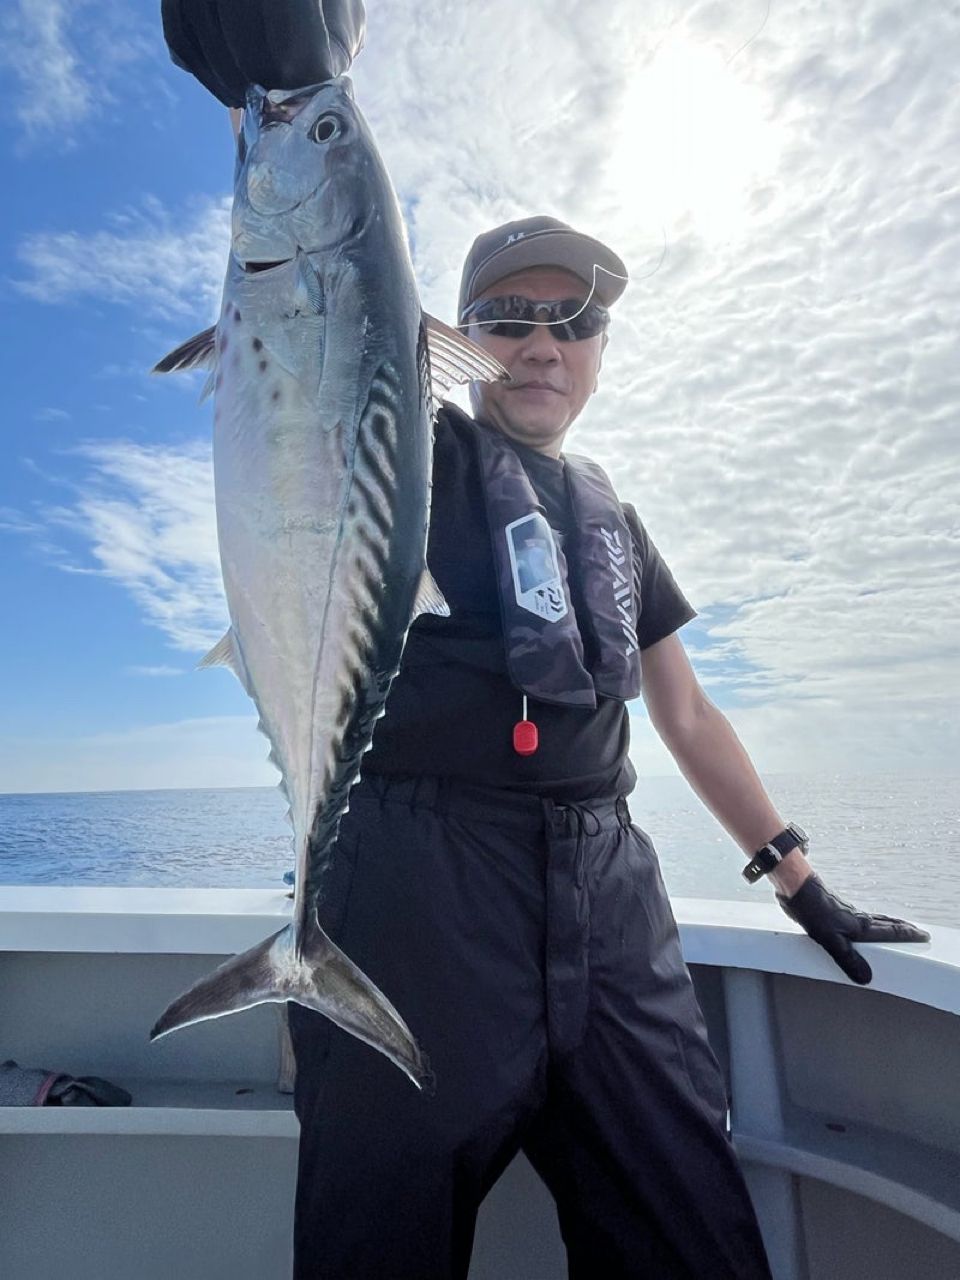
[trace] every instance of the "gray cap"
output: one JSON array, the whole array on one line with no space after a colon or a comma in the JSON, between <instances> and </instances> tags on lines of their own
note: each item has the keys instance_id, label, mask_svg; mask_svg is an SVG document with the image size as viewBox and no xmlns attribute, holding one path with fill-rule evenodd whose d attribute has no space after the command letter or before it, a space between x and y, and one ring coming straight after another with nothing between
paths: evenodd
<instances>
[{"instance_id":1,"label":"gray cap","mask_svg":"<svg viewBox=\"0 0 960 1280\"><path fill-rule=\"evenodd\" d=\"M619 298L627 283L627 270L621 259L602 243L575 230L559 220L546 216L538 216L507 223L477 237L466 257L460 287L458 318L472 301L500 279L529 267L550 266L563 268L580 277L590 287L596 278L596 296L607 307Z\"/></svg>"}]
</instances>

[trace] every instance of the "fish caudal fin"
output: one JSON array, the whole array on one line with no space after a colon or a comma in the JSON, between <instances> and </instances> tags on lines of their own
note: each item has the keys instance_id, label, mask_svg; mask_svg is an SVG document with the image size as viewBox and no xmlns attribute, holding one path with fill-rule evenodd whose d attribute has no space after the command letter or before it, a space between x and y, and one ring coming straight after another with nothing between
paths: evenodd
<instances>
[{"instance_id":1,"label":"fish caudal fin","mask_svg":"<svg viewBox=\"0 0 960 1280\"><path fill-rule=\"evenodd\" d=\"M422 1088L429 1074L413 1036L389 1001L352 961L328 938L314 918L312 928L308 926L298 955L293 924L241 955L233 957L174 1001L163 1013L149 1034L151 1041L183 1027L268 1002L281 1003L290 1000L327 1016L337 1025L382 1052Z\"/></svg>"}]
</instances>

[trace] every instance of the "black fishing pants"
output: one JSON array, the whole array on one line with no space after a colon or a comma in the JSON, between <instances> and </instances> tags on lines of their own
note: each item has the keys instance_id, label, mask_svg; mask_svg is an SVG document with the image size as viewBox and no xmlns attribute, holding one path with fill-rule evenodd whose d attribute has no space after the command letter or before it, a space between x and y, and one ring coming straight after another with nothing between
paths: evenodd
<instances>
[{"instance_id":1,"label":"black fishing pants","mask_svg":"<svg viewBox=\"0 0 960 1280\"><path fill-rule=\"evenodd\" d=\"M295 1227L295 1280L462 1280L467 1276L478 1206L517 1151L523 1149L555 1198L574 1280L769 1280L770 1274L754 1211L725 1127L726 1100L720 1070L709 1045L651 842L629 819L625 799L567 806L503 792L483 792L437 781L368 779L355 786L326 883L320 923L398 1008L430 1061L434 1088L420 1093L396 1066L316 1013L289 1005L298 1072L295 1101L301 1132Z\"/></svg>"}]
</instances>

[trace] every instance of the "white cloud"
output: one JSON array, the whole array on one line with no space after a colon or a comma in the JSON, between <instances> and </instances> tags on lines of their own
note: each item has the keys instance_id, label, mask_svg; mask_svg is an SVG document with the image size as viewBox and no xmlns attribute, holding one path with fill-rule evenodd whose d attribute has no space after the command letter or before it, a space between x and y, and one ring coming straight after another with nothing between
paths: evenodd
<instances>
[{"instance_id":1,"label":"white cloud","mask_svg":"<svg viewBox=\"0 0 960 1280\"><path fill-rule=\"evenodd\" d=\"M44 407L36 411L33 415L34 420L40 422L62 422L71 420L71 414L67 411L61 408L53 407Z\"/></svg>"},{"instance_id":2,"label":"white cloud","mask_svg":"<svg viewBox=\"0 0 960 1280\"><path fill-rule=\"evenodd\" d=\"M129 675L154 678L176 677L184 674L184 669L165 665L133 665L125 669L125 673Z\"/></svg>"},{"instance_id":3,"label":"white cloud","mask_svg":"<svg viewBox=\"0 0 960 1280\"><path fill-rule=\"evenodd\" d=\"M20 292L48 305L96 297L137 308L143 315L164 317L199 316L207 323L217 315L229 244L230 199L198 199L178 221L156 199L146 196L140 205L112 216L110 230L100 230L86 235L73 231L35 233L22 240L17 254L27 274L15 283Z\"/></svg>"},{"instance_id":4,"label":"white cloud","mask_svg":"<svg viewBox=\"0 0 960 1280\"><path fill-rule=\"evenodd\" d=\"M256 715L210 717L146 726L137 729L72 738L42 737L0 739L0 774L5 792L119 790L123 789L188 788L277 785L278 771L267 762L268 742L256 729ZM278 813L285 807L278 796Z\"/></svg>"},{"instance_id":5,"label":"white cloud","mask_svg":"<svg viewBox=\"0 0 960 1280\"><path fill-rule=\"evenodd\" d=\"M87 543L95 567L71 562L62 566L78 571L92 571L117 582L135 598L147 622L161 630L175 648L193 651L209 649L229 625L222 589L216 533L210 446L147 446L121 441L86 445L79 451L92 467L77 487L76 500L47 514L51 523L74 531Z\"/></svg>"},{"instance_id":6,"label":"white cloud","mask_svg":"<svg viewBox=\"0 0 960 1280\"><path fill-rule=\"evenodd\" d=\"M799 775L849 773L855 765L858 774L885 773L951 776L955 785L960 754L960 723L947 702L929 697L908 697L888 705L869 697L854 695L833 700L807 702L787 697L768 698L752 707L732 706L725 713L761 776L771 773ZM631 716L631 758L640 776L679 774L676 764L643 713Z\"/></svg>"},{"instance_id":7,"label":"white cloud","mask_svg":"<svg viewBox=\"0 0 960 1280\"><path fill-rule=\"evenodd\" d=\"M457 287L458 259L474 234L497 218L553 211L618 248L636 279L656 264L661 218L670 244L662 270L628 289L615 314L600 393L571 438L571 447L595 454L637 506L693 603L706 615L710 642L697 668L765 768L809 769L817 759L850 766L940 768L957 757L957 600L960 570L957 341L960 315L960 99L950 90L955 17L879 6L851 13L774 8L761 36L729 64L723 61L742 41L739 11L657 5L637 23L634 5L607 0L579 20L562 4L547 23L540 5L526 8L515 40L505 40L511 7L504 0L445 24L450 5L424 5L423 24L445 30L445 56L428 76L429 41L401 40L399 26L371 25L369 62L357 69L358 90L411 216L427 304L448 315ZM397 99L396 84L415 86L428 77L435 110L425 113ZM470 62L497 67L480 92L461 72ZM649 762L659 774L670 758L658 747ZM400 59L389 95L383 69Z\"/></svg>"},{"instance_id":8,"label":"white cloud","mask_svg":"<svg viewBox=\"0 0 960 1280\"><path fill-rule=\"evenodd\" d=\"M19 534L30 535L42 534L45 526L40 522L31 519L16 509L0 505L0 530Z\"/></svg>"},{"instance_id":9,"label":"white cloud","mask_svg":"<svg viewBox=\"0 0 960 1280\"><path fill-rule=\"evenodd\" d=\"M415 7L370 0L367 47L355 67L356 88L408 215L424 304L444 317L452 314L462 255L477 232L502 219L550 211L615 246L635 280L617 308L600 390L570 444L599 458L642 516L707 625L697 667L758 758L788 770L842 755L853 770L909 762L934 769L957 756L957 600L960 583L960 528L957 524L960 288L960 100L955 90L956 17L949 9L876 3L849 8L773 6L762 32L730 62L762 17L710 2L688 7L664 0L638 10L633 0L460 3L424 0ZM93 295L171 315L215 304L228 235L228 204L212 199L179 220L156 204L103 232L34 237L24 248L27 292L51 302ZM200 457L144 449L83 514L99 565L126 586L178 645L208 632L198 606L215 575L211 517L174 496L172 484L144 488L153 454L196 477ZM642 281L659 260L663 227L669 248L660 271ZM180 526L208 531L201 541L175 533ZM163 493L164 516L144 515ZM169 549L154 551L157 526Z\"/></svg>"},{"instance_id":10,"label":"white cloud","mask_svg":"<svg viewBox=\"0 0 960 1280\"><path fill-rule=\"evenodd\" d=\"M3 61L17 73L23 90L15 99L15 113L29 136L54 127L59 123L71 127L90 110L94 89L83 73L76 51L66 32L69 7L61 0L20 0L4 18L3 29L5 54Z\"/></svg>"},{"instance_id":11,"label":"white cloud","mask_svg":"<svg viewBox=\"0 0 960 1280\"><path fill-rule=\"evenodd\" d=\"M19 90L10 96L10 104L28 139L55 138L59 146L70 145L77 131L86 121L114 100L114 91L123 88L127 101L138 82L125 73L157 51L158 33L150 31L128 5L107 0L69 0L15 0L0 21L0 61L19 83Z\"/></svg>"}]
</instances>

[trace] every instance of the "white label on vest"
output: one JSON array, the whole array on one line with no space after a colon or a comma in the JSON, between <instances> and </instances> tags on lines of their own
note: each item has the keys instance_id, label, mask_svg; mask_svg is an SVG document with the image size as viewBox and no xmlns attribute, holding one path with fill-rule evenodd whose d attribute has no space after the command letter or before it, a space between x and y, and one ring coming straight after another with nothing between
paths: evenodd
<instances>
[{"instance_id":1,"label":"white label on vest","mask_svg":"<svg viewBox=\"0 0 960 1280\"><path fill-rule=\"evenodd\" d=\"M552 530L541 513L533 513L512 522L504 528L510 560L517 604L522 608L550 622L560 621L567 613L568 609L558 568L558 557Z\"/></svg>"},{"instance_id":2,"label":"white label on vest","mask_svg":"<svg viewBox=\"0 0 960 1280\"><path fill-rule=\"evenodd\" d=\"M613 591L619 623L626 642L624 654L628 659L639 647L632 605L632 587L627 575L632 575L632 564L627 563L627 555L617 530L610 531L601 527L600 531L606 547Z\"/></svg>"}]
</instances>

